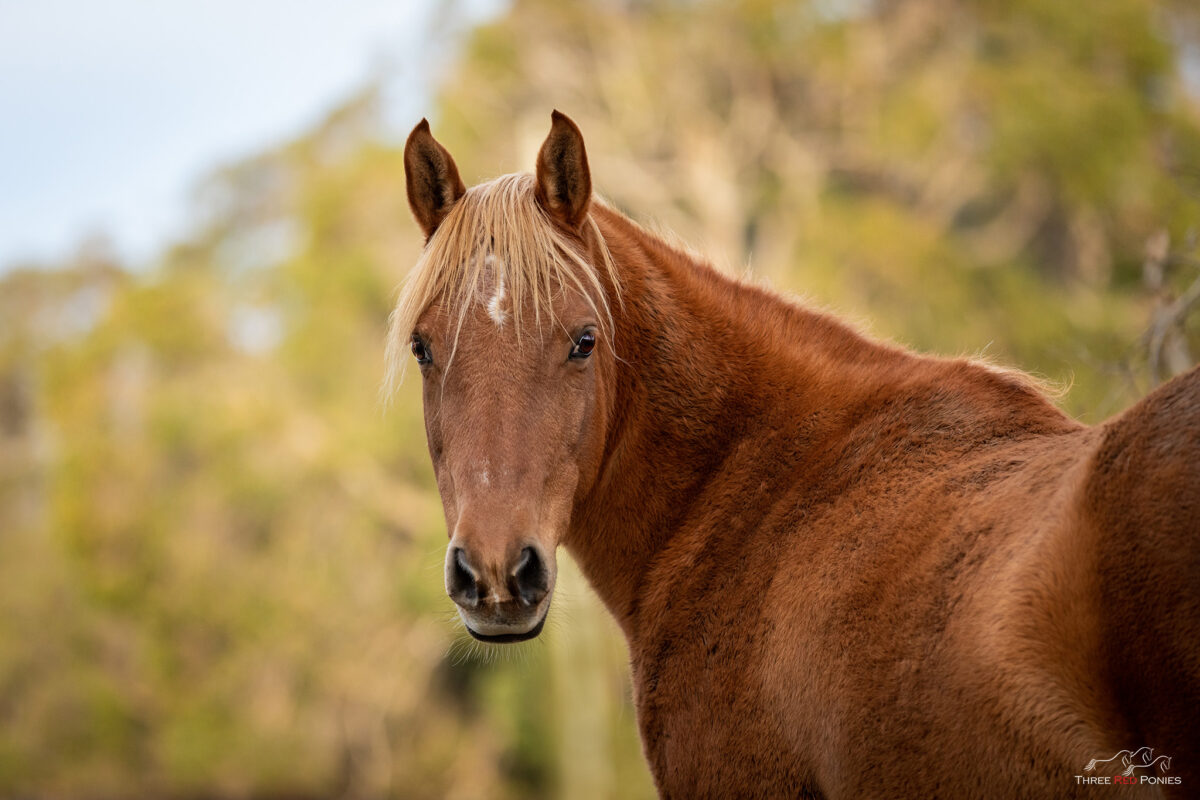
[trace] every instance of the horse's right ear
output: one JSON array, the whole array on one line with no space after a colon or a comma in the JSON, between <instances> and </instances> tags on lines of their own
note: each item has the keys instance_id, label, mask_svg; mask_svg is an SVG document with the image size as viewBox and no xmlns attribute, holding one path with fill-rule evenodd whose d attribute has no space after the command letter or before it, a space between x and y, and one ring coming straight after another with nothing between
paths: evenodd
<instances>
[{"instance_id":1,"label":"horse's right ear","mask_svg":"<svg viewBox=\"0 0 1200 800\"><path fill-rule=\"evenodd\" d=\"M457 201L467 190L448 151L432 137L427 119L422 119L409 135L405 146L404 159L408 201L413 214L428 240L433 234Z\"/></svg>"}]
</instances>

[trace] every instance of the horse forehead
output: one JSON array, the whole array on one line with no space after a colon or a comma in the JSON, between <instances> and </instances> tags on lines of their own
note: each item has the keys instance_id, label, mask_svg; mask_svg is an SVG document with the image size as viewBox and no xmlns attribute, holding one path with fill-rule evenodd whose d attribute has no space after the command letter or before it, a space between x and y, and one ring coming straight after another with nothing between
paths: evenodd
<instances>
[{"instance_id":1,"label":"horse forehead","mask_svg":"<svg viewBox=\"0 0 1200 800\"><path fill-rule=\"evenodd\" d=\"M466 306L444 302L441 308L428 314L431 326L442 329L452 345L460 349L467 342L474 347L485 347L494 353L511 351L523 361L533 357L536 361L543 349L569 334L568 327L585 318L590 319L592 307L575 288L555 290L536 304L531 297L516 298L507 280L502 275L494 284L475 291Z\"/></svg>"},{"instance_id":2,"label":"horse forehead","mask_svg":"<svg viewBox=\"0 0 1200 800\"><path fill-rule=\"evenodd\" d=\"M542 383L553 338L546 319L539 322L530 316L520 318L520 332L510 315L503 325L496 325L486 304L477 303L467 314L460 327L452 320L446 331L445 349L450 358L444 385L452 391L463 391L482 404L497 407L508 402L509 398L517 400L537 390Z\"/></svg>"}]
</instances>

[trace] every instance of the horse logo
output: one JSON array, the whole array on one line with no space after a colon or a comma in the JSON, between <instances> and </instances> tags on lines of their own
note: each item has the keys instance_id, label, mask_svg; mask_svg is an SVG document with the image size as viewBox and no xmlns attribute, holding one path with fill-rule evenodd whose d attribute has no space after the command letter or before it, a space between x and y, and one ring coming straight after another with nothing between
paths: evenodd
<instances>
[{"instance_id":1,"label":"horse logo","mask_svg":"<svg viewBox=\"0 0 1200 800\"><path fill-rule=\"evenodd\" d=\"M1117 761L1120 767L1124 767L1123 776L1129 776L1137 769L1148 769L1156 765L1163 771L1170 770L1171 757L1164 755L1153 757L1153 748L1147 747L1142 747L1134 751L1122 750L1111 757L1106 759L1092 759L1083 769L1088 772L1093 771L1099 764L1106 764Z\"/></svg>"}]
</instances>

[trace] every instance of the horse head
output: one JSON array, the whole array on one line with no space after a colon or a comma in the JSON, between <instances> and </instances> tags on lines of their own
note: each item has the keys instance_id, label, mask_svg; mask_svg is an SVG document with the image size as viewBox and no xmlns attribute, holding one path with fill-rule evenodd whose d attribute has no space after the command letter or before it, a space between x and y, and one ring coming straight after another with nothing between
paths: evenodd
<instances>
[{"instance_id":1,"label":"horse head","mask_svg":"<svg viewBox=\"0 0 1200 800\"><path fill-rule=\"evenodd\" d=\"M606 394L601 376L613 367L612 349L601 345L612 329L608 300L615 279L603 240L588 213L592 189L582 135L567 117L555 111L550 132L539 153L535 175L506 176L467 190L453 160L423 120L409 136L404 153L409 204L427 238L422 257L406 281L392 320L389 361L394 374L410 349L422 375L425 428L450 539L445 560L445 587L469 633L482 641L509 642L536 637L545 622L556 580L556 549L569 525L574 504L596 478L603 448Z\"/></svg>"}]
</instances>

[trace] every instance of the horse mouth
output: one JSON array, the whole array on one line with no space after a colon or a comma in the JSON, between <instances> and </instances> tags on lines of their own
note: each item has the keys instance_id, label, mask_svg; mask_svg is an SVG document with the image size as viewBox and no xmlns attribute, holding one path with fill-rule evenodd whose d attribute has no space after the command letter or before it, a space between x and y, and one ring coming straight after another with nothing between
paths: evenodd
<instances>
[{"instance_id":1,"label":"horse mouth","mask_svg":"<svg viewBox=\"0 0 1200 800\"><path fill-rule=\"evenodd\" d=\"M547 614L543 616L529 631L521 633L496 634L492 635L478 633L468 625L464 625L469 634L477 640L488 643L515 643L529 640L538 636L543 629Z\"/></svg>"}]
</instances>

